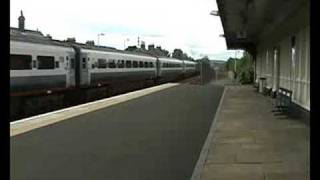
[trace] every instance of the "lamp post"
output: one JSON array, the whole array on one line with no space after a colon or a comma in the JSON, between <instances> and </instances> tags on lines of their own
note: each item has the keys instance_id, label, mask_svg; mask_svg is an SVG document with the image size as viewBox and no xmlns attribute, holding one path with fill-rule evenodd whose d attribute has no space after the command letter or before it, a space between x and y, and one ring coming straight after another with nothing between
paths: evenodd
<instances>
[{"instance_id":1,"label":"lamp post","mask_svg":"<svg viewBox=\"0 0 320 180\"><path fill-rule=\"evenodd\" d=\"M237 73L236 69L237 65L236 66L237 58L237 50L235 50L235 61L234 66L235 76L235 80L237 77Z\"/></svg>"},{"instance_id":2,"label":"lamp post","mask_svg":"<svg viewBox=\"0 0 320 180\"><path fill-rule=\"evenodd\" d=\"M235 49L235 60L234 67L236 73L236 63L237 55L237 51Z\"/></svg>"},{"instance_id":3,"label":"lamp post","mask_svg":"<svg viewBox=\"0 0 320 180\"><path fill-rule=\"evenodd\" d=\"M128 38L124 40L124 51L126 47L125 43L128 41L129 41L131 40Z\"/></svg>"},{"instance_id":4,"label":"lamp post","mask_svg":"<svg viewBox=\"0 0 320 180\"><path fill-rule=\"evenodd\" d=\"M104 36L106 34L102 33L98 33L98 39L97 44L99 47L100 43L99 45L100 36Z\"/></svg>"}]
</instances>

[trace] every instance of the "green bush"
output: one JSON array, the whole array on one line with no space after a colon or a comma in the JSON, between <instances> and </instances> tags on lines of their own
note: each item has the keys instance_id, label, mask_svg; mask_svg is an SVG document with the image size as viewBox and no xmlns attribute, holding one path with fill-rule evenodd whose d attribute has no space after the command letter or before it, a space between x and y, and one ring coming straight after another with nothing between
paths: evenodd
<instances>
[{"instance_id":1,"label":"green bush","mask_svg":"<svg viewBox=\"0 0 320 180\"><path fill-rule=\"evenodd\" d=\"M236 76L240 83L245 84L252 83L254 78L254 74L252 66L252 57L246 52L245 52L242 58L238 59L233 58L229 58L229 59L226 64L226 69L230 71L234 71L234 65L236 59Z\"/></svg>"},{"instance_id":2,"label":"green bush","mask_svg":"<svg viewBox=\"0 0 320 180\"><path fill-rule=\"evenodd\" d=\"M253 82L253 72L251 67L250 69L249 69L245 71L241 72L240 79L239 78L240 83L245 84L249 84Z\"/></svg>"}]
</instances>

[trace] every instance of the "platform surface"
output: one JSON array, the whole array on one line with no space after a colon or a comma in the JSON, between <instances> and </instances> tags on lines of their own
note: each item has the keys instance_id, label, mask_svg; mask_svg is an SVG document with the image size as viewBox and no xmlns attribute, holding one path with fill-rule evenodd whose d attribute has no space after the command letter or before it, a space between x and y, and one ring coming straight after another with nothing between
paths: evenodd
<instances>
[{"instance_id":1,"label":"platform surface","mask_svg":"<svg viewBox=\"0 0 320 180\"><path fill-rule=\"evenodd\" d=\"M210 84L204 86L188 84L183 84L160 91L111 106L90 112L20 134L11 137L10 171L11 179L28 179L32 180L41 179L72 179L99 180L103 179L114 180L183 180L190 179L208 133L223 91L223 87Z\"/></svg>"},{"instance_id":2,"label":"platform surface","mask_svg":"<svg viewBox=\"0 0 320 180\"><path fill-rule=\"evenodd\" d=\"M222 102L217 112L215 122L212 127L206 142L205 151L202 151L201 155L206 154L202 158L202 167L198 169L198 176L194 176L193 180L286 180L310 180L310 128L303 120L280 114L271 112L273 109L273 100L269 97L263 95L256 92L252 85L248 86L235 85L226 87Z\"/></svg>"}]
</instances>

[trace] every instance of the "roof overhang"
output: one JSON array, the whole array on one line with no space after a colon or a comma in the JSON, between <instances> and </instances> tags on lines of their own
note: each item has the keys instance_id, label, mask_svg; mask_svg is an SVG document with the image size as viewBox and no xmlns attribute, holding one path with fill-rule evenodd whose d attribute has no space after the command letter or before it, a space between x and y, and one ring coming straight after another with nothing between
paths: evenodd
<instances>
[{"instance_id":1,"label":"roof overhang","mask_svg":"<svg viewBox=\"0 0 320 180\"><path fill-rule=\"evenodd\" d=\"M300 7L310 2L307 0L217 0L218 9L224 31L224 35L228 49L242 49L250 51L254 51L256 44L259 43L260 37L261 35L272 31L276 27L278 26L289 17L299 10Z\"/></svg>"}]
</instances>

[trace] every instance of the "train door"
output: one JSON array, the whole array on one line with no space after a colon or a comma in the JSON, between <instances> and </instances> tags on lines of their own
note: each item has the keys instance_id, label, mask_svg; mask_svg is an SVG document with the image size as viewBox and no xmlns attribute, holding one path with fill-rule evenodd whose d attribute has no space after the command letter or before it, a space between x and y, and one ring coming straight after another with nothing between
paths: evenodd
<instances>
[{"instance_id":1,"label":"train door","mask_svg":"<svg viewBox=\"0 0 320 180\"><path fill-rule=\"evenodd\" d=\"M161 76L161 64L159 59L157 57L156 62L156 69L157 73L156 71L156 76L159 77Z\"/></svg>"},{"instance_id":2,"label":"train door","mask_svg":"<svg viewBox=\"0 0 320 180\"><path fill-rule=\"evenodd\" d=\"M90 59L87 53L81 53L80 58L79 64L80 68L79 66L80 74L80 84L81 86L85 86L89 85L89 69L88 69L89 67L88 62Z\"/></svg>"},{"instance_id":3,"label":"train door","mask_svg":"<svg viewBox=\"0 0 320 180\"><path fill-rule=\"evenodd\" d=\"M186 72L186 64L184 60L182 62L182 71L184 75Z\"/></svg>"},{"instance_id":4,"label":"train door","mask_svg":"<svg viewBox=\"0 0 320 180\"><path fill-rule=\"evenodd\" d=\"M76 85L75 78L75 53L72 52L71 54L71 52L66 54L68 55L65 57L66 63L65 61L65 65L67 72L67 87L74 87Z\"/></svg>"}]
</instances>

